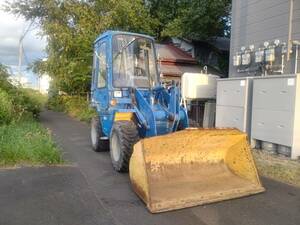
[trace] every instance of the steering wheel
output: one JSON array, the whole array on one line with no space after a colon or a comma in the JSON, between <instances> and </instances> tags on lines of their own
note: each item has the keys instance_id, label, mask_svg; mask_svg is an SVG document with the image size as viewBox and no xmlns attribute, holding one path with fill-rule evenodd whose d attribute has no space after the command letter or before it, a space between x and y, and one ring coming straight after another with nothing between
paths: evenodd
<instances>
[{"instance_id":1,"label":"steering wheel","mask_svg":"<svg viewBox=\"0 0 300 225\"><path fill-rule=\"evenodd\" d=\"M144 69L140 67L134 67L134 75L139 77L140 76L144 76L145 77L146 76L146 72L145 69Z\"/></svg>"}]
</instances>

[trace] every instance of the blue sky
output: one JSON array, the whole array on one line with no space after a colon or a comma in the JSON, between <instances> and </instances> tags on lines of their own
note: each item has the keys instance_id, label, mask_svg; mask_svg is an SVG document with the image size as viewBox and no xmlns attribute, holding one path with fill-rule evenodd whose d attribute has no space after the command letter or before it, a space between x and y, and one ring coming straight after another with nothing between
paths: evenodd
<instances>
[{"instance_id":1,"label":"blue sky","mask_svg":"<svg viewBox=\"0 0 300 225\"><path fill-rule=\"evenodd\" d=\"M18 62L19 40L21 36L30 24L30 21L26 21L22 18L9 14L1 9L6 0L0 0L0 62L10 67L12 72L16 74L18 70ZM40 30L37 25L33 25L30 30L25 37L23 41L23 47L24 51L22 67L23 75L26 76L31 83L35 84L36 78L34 74L30 71L26 71L27 66L34 61L46 57L46 54L44 50L46 45L46 38L39 35Z\"/></svg>"}]
</instances>

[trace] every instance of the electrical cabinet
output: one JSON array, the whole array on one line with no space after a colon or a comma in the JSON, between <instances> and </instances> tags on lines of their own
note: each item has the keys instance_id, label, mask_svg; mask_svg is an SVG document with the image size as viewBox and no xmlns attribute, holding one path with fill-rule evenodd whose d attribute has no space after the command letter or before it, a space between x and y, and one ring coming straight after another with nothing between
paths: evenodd
<instances>
[{"instance_id":1,"label":"electrical cabinet","mask_svg":"<svg viewBox=\"0 0 300 225\"><path fill-rule=\"evenodd\" d=\"M240 78L218 79L217 84L217 95L216 118L216 127L227 127L236 128L244 132L247 132L250 138L251 132L251 112L252 90L252 77L242 77Z\"/></svg>"},{"instance_id":2,"label":"electrical cabinet","mask_svg":"<svg viewBox=\"0 0 300 225\"><path fill-rule=\"evenodd\" d=\"M272 143L277 145L277 149L290 148L290 154L293 159L297 159L300 155L300 80L299 75L284 75L280 76L276 75L277 76L255 77L253 80L253 93L251 134L252 139Z\"/></svg>"},{"instance_id":3,"label":"electrical cabinet","mask_svg":"<svg viewBox=\"0 0 300 225\"><path fill-rule=\"evenodd\" d=\"M186 99L215 99L216 97L216 86L217 80L219 76L209 74L193 73L184 73L181 79L181 93L183 98Z\"/></svg>"}]
</instances>

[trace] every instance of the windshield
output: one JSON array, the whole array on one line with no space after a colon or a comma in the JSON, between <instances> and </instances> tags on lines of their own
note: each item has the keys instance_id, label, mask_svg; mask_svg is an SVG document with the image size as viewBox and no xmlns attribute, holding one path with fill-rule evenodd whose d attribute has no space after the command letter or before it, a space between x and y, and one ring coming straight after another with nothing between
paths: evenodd
<instances>
[{"instance_id":1,"label":"windshield","mask_svg":"<svg viewBox=\"0 0 300 225\"><path fill-rule=\"evenodd\" d=\"M158 82L157 79L156 60L155 62L154 49L153 42L149 39L143 37L128 35L115 35L113 38L113 85L116 87L140 87L149 88L154 86Z\"/></svg>"}]
</instances>

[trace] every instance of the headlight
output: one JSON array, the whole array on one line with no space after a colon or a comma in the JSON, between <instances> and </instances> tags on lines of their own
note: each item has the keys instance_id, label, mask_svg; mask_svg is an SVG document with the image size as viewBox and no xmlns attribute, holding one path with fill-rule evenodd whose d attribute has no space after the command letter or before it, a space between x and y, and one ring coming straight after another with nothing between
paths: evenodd
<instances>
[{"instance_id":1,"label":"headlight","mask_svg":"<svg viewBox=\"0 0 300 225\"><path fill-rule=\"evenodd\" d=\"M121 98L122 96L122 91L114 91L113 95L114 95L115 98Z\"/></svg>"}]
</instances>

